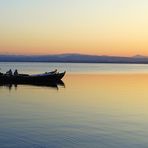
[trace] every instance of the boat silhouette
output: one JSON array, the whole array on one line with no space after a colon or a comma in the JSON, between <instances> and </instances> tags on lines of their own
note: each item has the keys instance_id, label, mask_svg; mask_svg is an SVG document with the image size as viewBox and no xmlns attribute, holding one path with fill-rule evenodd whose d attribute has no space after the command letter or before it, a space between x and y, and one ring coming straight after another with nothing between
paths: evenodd
<instances>
[{"instance_id":1,"label":"boat silhouette","mask_svg":"<svg viewBox=\"0 0 148 148\"><path fill-rule=\"evenodd\" d=\"M17 87L24 86L28 86L43 87L57 89L58 90L60 85L61 86L64 88L65 88L65 83L61 80L58 81L54 82L56 81L51 81L44 83L46 82L42 83L38 83L40 82L34 83L24 83L26 82L22 83L1 83L0 81L0 88L4 87L9 89L10 90L13 88L11 87L15 87L17 90Z\"/></svg>"},{"instance_id":2,"label":"boat silhouette","mask_svg":"<svg viewBox=\"0 0 148 148\"><path fill-rule=\"evenodd\" d=\"M65 71L61 73L60 73L56 71L51 71L53 72L48 72L41 74L36 74L32 75L26 74L21 74L13 75L0 73L0 83L3 84L25 84L38 85L42 86L40 85L47 86L53 84L57 84L64 76L66 72L67 71Z\"/></svg>"}]
</instances>

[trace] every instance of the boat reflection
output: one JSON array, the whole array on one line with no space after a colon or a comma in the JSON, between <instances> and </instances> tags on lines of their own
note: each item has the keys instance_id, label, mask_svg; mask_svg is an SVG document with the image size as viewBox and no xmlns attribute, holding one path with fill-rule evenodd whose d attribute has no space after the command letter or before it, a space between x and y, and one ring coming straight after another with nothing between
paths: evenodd
<instances>
[{"instance_id":1,"label":"boat reflection","mask_svg":"<svg viewBox=\"0 0 148 148\"><path fill-rule=\"evenodd\" d=\"M61 80L60 80L56 82L39 83L1 83L0 81L0 88L4 88L4 87L10 90L14 87L16 89L16 91L19 86L24 86L22 85L26 86L24 85L28 86L27 85L29 86L42 87L57 89L58 90L60 85L61 86L64 88L65 88L65 83Z\"/></svg>"}]
</instances>

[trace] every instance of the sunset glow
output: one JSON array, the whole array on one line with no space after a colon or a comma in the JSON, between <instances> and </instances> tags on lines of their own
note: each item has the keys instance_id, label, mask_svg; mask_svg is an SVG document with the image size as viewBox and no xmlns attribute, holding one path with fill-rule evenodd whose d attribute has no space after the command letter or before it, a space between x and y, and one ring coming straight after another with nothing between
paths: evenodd
<instances>
[{"instance_id":1,"label":"sunset glow","mask_svg":"<svg viewBox=\"0 0 148 148\"><path fill-rule=\"evenodd\" d=\"M148 0L119 0L103 0L105 1L97 0L29 0L11 0L7 1L0 1L0 54L48 54L71 53L76 53L100 55L110 55L131 56L139 54L148 56L148 41L147 43L148 35L148 10L147 8L148 4Z\"/></svg>"}]
</instances>

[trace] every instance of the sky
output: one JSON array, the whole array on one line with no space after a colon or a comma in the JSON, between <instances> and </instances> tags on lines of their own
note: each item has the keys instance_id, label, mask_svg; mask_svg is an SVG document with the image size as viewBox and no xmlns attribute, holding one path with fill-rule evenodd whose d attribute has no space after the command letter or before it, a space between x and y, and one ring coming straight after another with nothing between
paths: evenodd
<instances>
[{"instance_id":1,"label":"sky","mask_svg":"<svg viewBox=\"0 0 148 148\"><path fill-rule=\"evenodd\" d=\"M71 53L75 53L99 55L131 56L138 54L148 56L148 0L0 0L0 54L28 54L26 55L35 54L50 54Z\"/></svg>"}]
</instances>

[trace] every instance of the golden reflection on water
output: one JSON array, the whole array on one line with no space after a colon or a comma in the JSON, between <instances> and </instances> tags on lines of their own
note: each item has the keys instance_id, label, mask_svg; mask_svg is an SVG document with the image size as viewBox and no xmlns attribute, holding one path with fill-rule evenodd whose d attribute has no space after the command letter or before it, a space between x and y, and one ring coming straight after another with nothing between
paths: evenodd
<instances>
[{"instance_id":1,"label":"golden reflection on water","mask_svg":"<svg viewBox=\"0 0 148 148\"><path fill-rule=\"evenodd\" d=\"M144 110L148 112L148 74L104 74L94 75L88 74L86 75L67 75L67 77L65 81L67 87L66 88L69 92L68 96L69 94L70 101L77 102L82 105L85 106L91 106L97 109L101 109L103 106L103 109L110 110L116 109L124 111L140 111L140 112L144 111Z\"/></svg>"},{"instance_id":2,"label":"golden reflection on water","mask_svg":"<svg viewBox=\"0 0 148 148\"><path fill-rule=\"evenodd\" d=\"M38 139L45 140L48 145L56 141L50 139L52 138L63 144L67 143L72 145L69 146L73 148L73 144L80 144L84 142L85 147L96 147L101 144L101 147L129 147L133 144L143 144L147 145L148 128L148 74L71 74L67 74L64 79L65 87L59 86L59 90L48 87L24 86L18 86L16 91L13 87L10 92L9 89L0 88L0 109L1 119L4 123L0 130L5 130L11 133L11 130L15 124L16 128L11 135L7 134L6 139L14 137L14 133L19 134L23 132L31 139L37 138ZM20 140L15 139L19 144ZM17 132L18 128L21 132Z\"/></svg>"},{"instance_id":3,"label":"golden reflection on water","mask_svg":"<svg viewBox=\"0 0 148 148\"><path fill-rule=\"evenodd\" d=\"M0 90L2 95L6 96L7 93L9 97L21 100L23 104L26 102L28 103L33 102L38 104L38 109L45 109L46 106L49 111L51 107L58 108L69 111L73 111L75 110L89 112L101 112L105 113L114 112L117 114L125 113L138 114L143 113L148 115L148 74L67 74L64 79L65 87L58 86L60 89L56 89L48 87L24 86L18 86L17 90L13 89L9 92L6 90Z\"/></svg>"}]
</instances>

